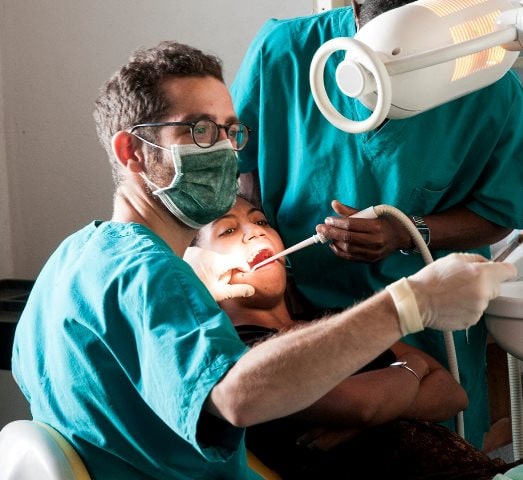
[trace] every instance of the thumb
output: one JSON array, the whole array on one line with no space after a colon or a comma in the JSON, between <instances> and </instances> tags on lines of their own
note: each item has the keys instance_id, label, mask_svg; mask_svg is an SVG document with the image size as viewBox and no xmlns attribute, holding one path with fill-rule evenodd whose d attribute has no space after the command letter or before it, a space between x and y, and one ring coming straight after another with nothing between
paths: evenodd
<instances>
[{"instance_id":1,"label":"thumb","mask_svg":"<svg viewBox=\"0 0 523 480\"><path fill-rule=\"evenodd\" d=\"M353 208L343 204L337 200L332 200L331 205L334 211L339 215L346 216L350 216L358 212L359 210Z\"/></svg>"},{"instance_id":2,"label":"thumb","mask_svg":"<svg viewBox=\"0 0 523 480\"><path fill-rule=\"evenodd\" d=\"M245 284L227 284L220 287L220 300L216 301L241 297L250 297L255 293L255 289L251 285Z\"/></svg>"}]
</instances>

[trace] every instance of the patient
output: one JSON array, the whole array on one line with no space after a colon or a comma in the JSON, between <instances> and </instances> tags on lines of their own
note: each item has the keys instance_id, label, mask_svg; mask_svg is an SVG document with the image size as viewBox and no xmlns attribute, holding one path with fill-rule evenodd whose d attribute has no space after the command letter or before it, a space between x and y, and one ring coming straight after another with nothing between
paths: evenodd
<instances>
[{"instance_id":1,"label":"patient","mask_svg":"<svg viewBox=\"0 0 523 480\"><path fill-rule=\"evenodd\" d=\"M492 460L449 429L435 423L451 418L467 406L468 400L464 391L445 368L426 353L399 341L362 370L340 382L338 386L305 410L291 416L248 428L246 436L247 447L265 463L287 479L327 478L332 479L363 475L370 479L383 475L407 479L488 479L510 467L499 460ZM304 322L294 318L287 289L287 273L284 260L280 259L250 273L234 273L229 283L250 283L257 291L250 297L225 300L219 303L228 314L244 342L250 345L299 326ZM268 223L263 212L239 196L236 203L228 213L201 229L194 245L221 253L241 253L252 266L284 249L280 236ZM390 366L395 362L407 362L398 366Z\"/></svg>"}]
</instances>

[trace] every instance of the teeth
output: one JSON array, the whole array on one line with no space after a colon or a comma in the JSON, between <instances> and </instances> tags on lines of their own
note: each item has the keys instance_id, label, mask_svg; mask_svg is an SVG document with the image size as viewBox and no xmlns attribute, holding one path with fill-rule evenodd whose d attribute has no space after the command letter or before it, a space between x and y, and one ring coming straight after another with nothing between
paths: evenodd
<instances>
[{"instance_id":1,"label":"teeth","mask_svg":"<svg viewBox=\"0 0 523 480\"><path fill-rule=\"evenodd\" d=\"M248 263L252 262L255 258L263 249L261 249L257 251L252 254L251 255L247 260Z\"/></svg>"}]
</instances>

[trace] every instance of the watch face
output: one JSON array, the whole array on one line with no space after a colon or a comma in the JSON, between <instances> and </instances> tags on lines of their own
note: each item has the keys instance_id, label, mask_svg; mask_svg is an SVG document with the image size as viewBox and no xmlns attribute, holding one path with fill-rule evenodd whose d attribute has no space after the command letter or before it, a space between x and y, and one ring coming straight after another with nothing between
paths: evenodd
<instances>
[{"instance_id":1,"label":"watch face","mask_svg":"<svg viewBox=\"0 0 523 480\"><path fill-rule=\"evenodd\" d=\"M426 245L429 245L430 239L430 230L426 224L425 223L423 218L418 216L411 216L411 218L417 229L421 235Z\"/></svg>"}]
</instances>

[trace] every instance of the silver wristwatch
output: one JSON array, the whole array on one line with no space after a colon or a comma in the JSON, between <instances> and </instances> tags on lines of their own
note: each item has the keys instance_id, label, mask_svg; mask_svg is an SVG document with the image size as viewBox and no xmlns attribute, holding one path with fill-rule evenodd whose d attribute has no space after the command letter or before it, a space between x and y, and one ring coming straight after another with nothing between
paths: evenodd
<instances>
[{"instance_id":1,"label":"silver wristwatch","mask_svg":"<svg viewBox=\"0 0 523 480\"><path fill-rule=\"evenodd\" d=\"M430 244L430 231L429 227L425 223L423 217L413 215L409 217L413 222L424 241L427 246ZM405 255L418 254L421 252L416 248L412 248L414 249L400 250L401 253Z\"/></svg>"}]
</instances>

